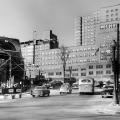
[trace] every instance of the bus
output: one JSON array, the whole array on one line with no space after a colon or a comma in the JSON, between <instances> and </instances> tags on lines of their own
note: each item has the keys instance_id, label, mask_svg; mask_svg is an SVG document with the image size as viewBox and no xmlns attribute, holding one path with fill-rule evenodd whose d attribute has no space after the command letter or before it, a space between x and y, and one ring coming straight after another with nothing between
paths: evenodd
<instances>
[{"instance_id":1,"label":"bus","mask_svg":"<svg viewBox=\"0 0 120 120\"><path fill-rule=\"evenodd\" d=\"M79 79L79 94L94 94L94 79L92 78L86 78L82 79Z\"/></svg>"}]
</instances>

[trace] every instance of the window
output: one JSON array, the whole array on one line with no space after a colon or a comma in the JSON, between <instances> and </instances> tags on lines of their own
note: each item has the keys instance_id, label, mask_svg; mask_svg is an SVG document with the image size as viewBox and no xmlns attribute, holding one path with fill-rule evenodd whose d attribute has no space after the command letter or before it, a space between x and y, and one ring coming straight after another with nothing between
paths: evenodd
<instances>
[{"instance_id":1,"label":"window","mask_svg":"<svg viewBox=\"0 0 120 120\"><path fill-rule=\"evenodd\" d=\"M109 15L106 15L106 17L109 17Z\"/></svg>"},{"instance_id":2,"label":"window","mask_svg":"<svg viewBox=\"0 0 120 120\"><path fill-rule=\"evenodd\" d=\"M93 71L89 71L89 75L93 75Z\"/></svg>"},{"instance_id":3,"label":"window","mask_svg":"<svg viewBox=\"0 0 120 120\"><path fill-rule=\"evenodd\" d=\"M115 20L120 20L117 18L115 18Z\"/></svg>"},{"instance_id":4,"label":"window","mask_svg":"<svg viewBox=\"0 0 120 120\"><path fill-rule=\"evenodd\" d=\"M81 76L86 76L86 73L81 73Z\"/></svg>"},{"instance_id":5,"label":"window","mask_svg":"<svg viewBox=\"0 0 120 120\"><path fill-rule=\"evenodd\" d=\"M56 75L61 75L63 73L60 72L56 72Z\"/></svg>"},{"instance_id":6,"label":"window","mask_svg":"<svg viewBox=\"0 0 120 120\"><path fill-rule=\"evenodd\" d=\"M78 73L73 73L72 76L75 77L73 76L78 76Z\"/></svg>"},{"instance_id":7,"label":"window","mask_svg":"<svg viewBox=\"0 0 120 120\"><path fill-rule=\"evenodd\" d=\"M111 17L111 21L114 21L113 17L112 19Z\"/></svg>"},{"instance_id":8,"label":"window","mask_svg":"<svg viewBox=\"0 0 120 120\"><path fill-rule=\"evenodd\" d=\"M110 10L106 10L106 13L110 12L108 11Z\"/></svg>"},{"instance_id":9,"label":"window","mask_svg":"<svg viewBox=\"0 0 120 120\"><path fill-rule=\"evenodd\" d=\"M93 65L91 65L90 64L89 69L93 69Z\"/></svg>"},{"instance_id":10,"label":"window","mask_svg":"<svg viewBox=\"0 0 120 120\"><path fill-rule=\"evenodd\" d=\"M85 79L80 82L86 83L90 83L92 81L88 79Z\"/></svg>"},{"instance_id":11,"label":"window","mask_svg":"<svg viewBox=\"0 0 120 120\"><path fill-rule=\"evenodd\" d=\"M112 65L108 64L107 63L106 68L111 68L111 66Z\"/></svg>"},{"instance_id":12,"label":"window","mask_svg":"<svg viewBox=\"0 0 120 120\"><path fill-rule=\"evenodd\" d=\"M86 70L86 68L81 68L81 72L82 71Z\"/></svg>"},{"instance_id":13,"label":"window","mask_svg":"<svg viewBox=\"0 0 120 120\"><path fill-rule=\"evenodd\" d=\"M111 12L113 12L113 9L111 9Z\"/></svg>"},{"instance_id":14,"label":"window","mask_svg":"<svg viewBox=\"0 0 120 120\"><path fill-rule=\"evenodd\" d=\"M114 16L114 14L111 14L111 16Z\"/></svg>"},{"instance_id":15,"label":"window","mask_svg":"<svg viewBox=\"0 0 120 120\"><path fill-rule=\"evenodd\" d=\"M72 71L78 71L77 67L76 69L72 69Z\"/></svg>"},{"instance_id":16,"label":"window","mask_svg":"<svg viewBox=\"0 0 120 120\"><path fill-rule=\"evenodd\" d=\"M118 16L118 13L114 14L117 16Z\"/></svg>"},{"instance_id":17,"label":"window","mask_svg":"<svg viewBox=\"0 0 120 120\"><path fill-rule=\"evenodd\" d=\"M103 71L96 71L97 76L98 75L103 74Z\"/></svg>"},{"instance_id":18,"label":"window","mask_svg":"<svg viewBox=\"0 0 120 120\"><path fill-rule=\"evenodd\" d=\"M96 67L97 69L102 68L103 68L103 65L96 65Z\"/></svg>"},{"instance_id":19,"label":"window","mask_svg":"<svg viewBox=\"0 0 120 120\"><path fill-rule=\"evenodd\" d=\"M49 72L48 74L49 76L53 76L55 74L53 72Z\"/></svg>"},{"instance_id":20,"label":"window","mask_svg":"<svg viewBox=\"0 0 120 120\"><path fill-rule=\"evenodd\" d=\"M106 74L111 74L111 71L110 70L106 70Z\"/></svg>"}]
</instances>

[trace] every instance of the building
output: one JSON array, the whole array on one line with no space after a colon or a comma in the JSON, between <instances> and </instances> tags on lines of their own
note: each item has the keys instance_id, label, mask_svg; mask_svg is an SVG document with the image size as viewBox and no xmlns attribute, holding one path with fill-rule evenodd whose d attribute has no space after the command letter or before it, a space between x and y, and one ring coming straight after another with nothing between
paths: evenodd
<instances>
[{"instance_id":1,"label":"building","mask_svg":"<svg viewBox=\"0 0 120 120\"><path fill-rule=\"evenodd\" d=\"M43 38L45 39L36 39L24 42L21 42L21 48L23 57L25 62L26 76L28 76L30 78L35 78L35 77L38 73L37 69L36 64L37 59L39 59L38 54L39 56L39 51L43 51L53 49L58 48L59 44L57 37L55 34L54 35L51 29L50 31L46 31L44 32L44 36Z\"/></svg>"},{"instance_id":2,"label":"building","mask_svg":"<svg viewBox=\"0 0 120 120\"><path fill-rule=\"evenodd\" d=\"M21 42L21 47L22 55L24 59L26 74L26 76L30 77L28 78L34 77L33 72L32 72L34 68L33 67L33 58L34 54L33 56L34 52L34 41L30 40L32 41Z\"/></svg>"},{"instance_id":3,"label":"building","mask_svg":"<svg viewBox=\"0 0 120 120\"><path fill-rule=\"evenodd\" d=\"M92 77L96 80L99 81L110 80L113 76L112 67L110 59L112 54L111 53L111 45L113 44L113 40L117 40L117 25L120 21L120 5L114 5L116 6L111 6L102 8L88 16L78 17L75 18L75 38L77 46L72 46L67 48L70 52L66 67L66 77L70 77L70 68L71 70L71 76L77 78L77 79L86 77L87 76ZM45 75L46 78L61 79L63 79L63 69L62 62L59 55L60 51L59 46L57 39L57 36L55 35L50 31L49 31L44 34L44 39L40 40L36 40L36 42L34 48L34 56L35 60L34 65L35 74L39 74L39 72L40 72ZM53 43L57 43L56 45Z\"/></svg>"},{"instance_id":4,"label":"building","mask_svg":"<svg viewBox=\"0 0 120 120\"><path fill-rule=\"evenodd\" d=\"M76 45L88 45L92 44L91 45L95 44L98 45L98 41L99 42L104 39L105 41L105 36L106 36L108 40L109 38L109 42L111 38L112 40L116 38L116 29L115 31L113 29L114 27L115 29L115 24L119 23L120 21L120 4L117 4L119 5L104 7L105 8L101 8L95 12L87 16L80 17L76 17L75 20L75 27L74 31L75 37ZM104 34L104 32L108 33L108 35ZM112 35L111 34L113 32L113 30L115 32ZM112 30L112 32L110 31Z\"/></svg>"},{"instance_id":5,"label":"building","mask_svg":"<svg viewBox=\"0 0 120 120\"><path fill-rule=\"evenodd\" d=\"M75 30L74 28L75 33L75 37L76 45L85 46L83 47L90 45L96 46L96 48L99 48L99 60L98 62L103 65L103 69L106 66L111 66L106 64L111 64L110 57L111 59L111 45L115 44L114 43L113 40L117 41L117 24L120 23L120 4L117 5L111 6L101 8L95 12L87 16L80 17L76 17L75 20ZM106 71L106 74L110 74L111 77L112 75L112 67L110 72L110 70L109 70L101 71L101 75L103 79L105 74L103 73ZM98 73L99 75L99 72Z\"/></svg>"}]
</instances>

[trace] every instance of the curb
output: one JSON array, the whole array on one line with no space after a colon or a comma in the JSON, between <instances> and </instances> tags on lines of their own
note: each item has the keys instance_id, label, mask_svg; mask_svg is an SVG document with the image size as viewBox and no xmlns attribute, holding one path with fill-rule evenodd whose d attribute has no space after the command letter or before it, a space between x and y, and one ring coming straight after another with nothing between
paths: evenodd
<instances>
[{"instance_id":1,"label":"curb","mask_svg":"<svg viewBox=\"0 0 120 120\"><path fill-rule=\"evenodd\" d=\"M18 94L10 94L0 95L0 101L6 100L10 100L15 99L24 98L31 97L31 95L27 93L20 93Z\"/></svg>"},{"instance_id":2,"label":"curb","mask_svg":"<svg viewBox=\"0 0 120 120\"><path fill-rule=\"evenodd\" d=\"M3 95L3 99L15 99L23 97L22 96L21 92L20 94L13 94L7 95L9 94Z\"/></svg>"}]
</instances>

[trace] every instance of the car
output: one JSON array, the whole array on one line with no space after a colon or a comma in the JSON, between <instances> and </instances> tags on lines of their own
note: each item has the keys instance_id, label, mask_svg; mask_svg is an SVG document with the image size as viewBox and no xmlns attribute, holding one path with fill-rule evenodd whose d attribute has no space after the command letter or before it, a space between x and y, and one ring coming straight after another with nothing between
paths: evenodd
<instances>
[{"instance_id":1,"label":"car","mask_svg":"<svg viewBox=\"0 0 120 120\"><path fill-rule=\"evenodd\" d=\"M72 89L68 83L63 83L65 84L61 85L60 90L60 95L63 94L70 94L72 91Z\"/></svg>"},{"instance_id":2,"label":"car","mask_svg":"<svg viewBox=\"0 0 120 120\"><path fill-rule=\"evenodd\" d=\"M32 90L31 91L31 95L34 97L47 96L51 95L50 94L50 90L45 86L37 86Z\"/></svg>"},{"instance_id":3,"label":"car","mask_svg":"<svg viewBox=\"0 0 120 120\"><path fill-rule=\"evenodd\" d=\"M114 85L112 83L111 85L107 85L103 86L102 97L103 98L113 98Z\"/></svg>"}]
</instances>

